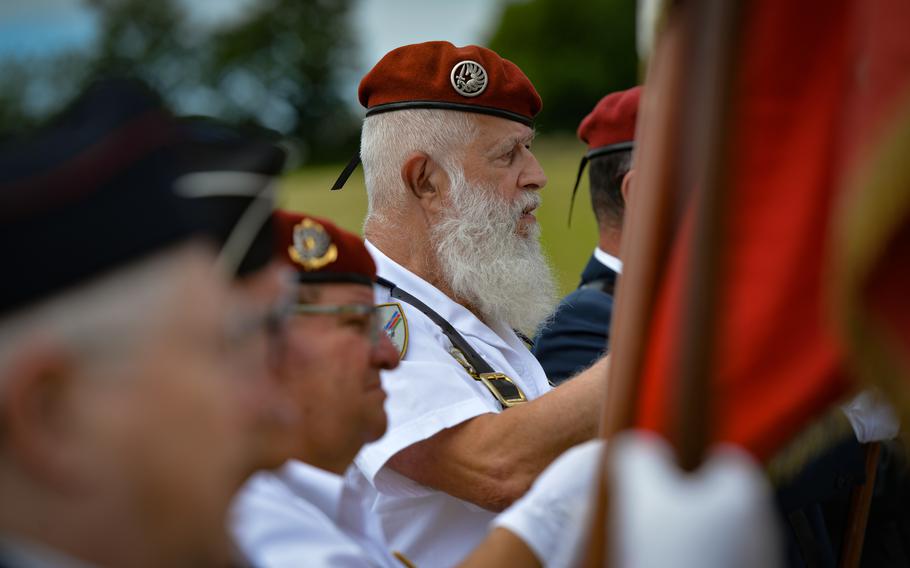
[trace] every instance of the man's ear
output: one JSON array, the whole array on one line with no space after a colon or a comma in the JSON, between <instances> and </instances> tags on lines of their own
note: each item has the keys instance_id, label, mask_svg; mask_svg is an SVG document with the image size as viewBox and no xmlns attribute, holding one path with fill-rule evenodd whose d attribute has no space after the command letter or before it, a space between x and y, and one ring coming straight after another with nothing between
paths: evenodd
<instances>
[{"instance_id":1,"label":"man's ear","mask_svg":"<svg viewBox=\"0 0 910 568\"><path fill-rule=\"evenodd\" d=\"M78 446L73 441L72 393L75 367L74 358L65 350L51 343L39 340L25 346L15 355L0 381L0 444L29 476L63 490L77 483L71 466L80 461Z\"/></svg>"},{"instance_id":2,"label":"man's ear","mask_svg":"<svg viewBox=\"0 0 910 568\"><path fill-rule=\"evenodd\" d=\"M635 175L635 169L630 169L624 176L621 185L621 193L623 200L625 206L628 207L630 197L632 189L631 188Z\"/></svg>"},{"instance_id":3,"label":"man's ear","mask_svg":"<svg viewBox=\"0 0 910 568\"><path fill-rule=\"evenodd\" d=\"M408 189L418 200L424 210L434 210L439 207L441 194L440 190L443 180L447 179L444 169L424 152L414 152L406 159L401 168L402 179Z\"/></svg>"}]
</instances>

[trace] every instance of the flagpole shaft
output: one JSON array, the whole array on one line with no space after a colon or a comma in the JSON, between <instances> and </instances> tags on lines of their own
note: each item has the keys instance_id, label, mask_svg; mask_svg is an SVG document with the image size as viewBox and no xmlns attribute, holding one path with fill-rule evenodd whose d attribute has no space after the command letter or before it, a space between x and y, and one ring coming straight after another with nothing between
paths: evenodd
<instances>
[{"instance_id":1,"label":"flagpole shaft","mask_svg":"<svg viewBox=\"0 0 910 568\"><path fill-rule=\"evenodd\" d=\"M682 127L686 144L681 145L682 163L677 182L678 192L689 197L686 203L692 215L692 236L687 274L683 285L682 316L676 334L681 340L676 344L674 386L675 397L669 399L668 414L674 422L671 435L680 467L691 472L701 464L711 439L713 386L715 371L713 367L720 285L723 257L724 207L732 180L728 168L731 143L730 110L734 80L734 62L737 51L736 32L740 26L739 3L725 0L694 0L691 7L692 16L700 29L688 46L690 66L682 106L688 109Z\"/></svg>"},{"instance_id":2,"label":"flagpole shaft","mask_svg":"<svg viewBox=\"0 0 910 568\"><path fill-rule=\"evenodd\" d=\"M633 425L643 354L652 313L657 284L660 280L668 257L678 203L672 184L679 166L679 125L681 121L681 107L674 103L684 84L686 66L683 59L688 22L679 17L670 16L652 57L642 97L636 136L636 148L633 167L637 170L636 189L626 208L626 227L620 255L627 260L617 288L616 310L611 325L611 349L610 374L601 425L601 436L608 439ZM608 563L607 521L609 517L610 499L606 465L611 461L609 444L602 469L585 566L600 568ZM675 7L670 10L682 11L684 7Z\"/></svg>"},{"instance_id":3,"label":"flagpole shaft","mask_svg":"<svg viewBox=\"0 0 910 568\"><path fill-rule=\"evenodd\" d=\"M719 192L725 162L711 153L719 153L725 140L725 110L728 97L735 11L723 0L696 0L675 3L654 55L642 99L641 121L636 136L638 150L633 165L637 173L637 186L627 210L626 231L622 246L622 257L628 259L617 292L616 312L610 334L613 342L610 374L601 433L607 439L634 424L640 377L657 288L666 267L673 235L677 233L681 195L696 188L697 176L711 184L711 191ZM700 333L693 342L686 343L700 359L685 362L693 367L688 373L682 372L682 391L692 386L674 410L680 419L676 448L685 466L694 467L699 463L708 439L706 367L711 337ZM610 564L610 500L608 473L611 451L606 451L598 498L585 567L600 567ZM709 238L699 270L701 281L712 279L716 272L717 243ZM706 136L696 137L699 126L686 121L682 109L699 109L699 117L711 116L710 130ZM719 214L709 209L707 238L716 234ZM684 163L693 137L697 143L696 163ZM712 302L705 302L698 314L703 322L711 317ZM715 95L702 101L706 88ZM719 110L711 105L724 103ZM705 86L697 81L711 81Z\"/></svg>"},{"instance_id":4,"label":"flagpole shaft","mask_svg":"<svg viewBox=\"0 0 910 568\"><path fill-rule=\"evenodd\" d=\"M867 445L865 449L865 480L864 484L855 488L852 493L850 509L848 516L848 524L845 530L844 541L839 564L840 568L856 568L860 565L866 528L871 505L881 447L880 443L876 442Z\"/></svg>"}]
</instances>

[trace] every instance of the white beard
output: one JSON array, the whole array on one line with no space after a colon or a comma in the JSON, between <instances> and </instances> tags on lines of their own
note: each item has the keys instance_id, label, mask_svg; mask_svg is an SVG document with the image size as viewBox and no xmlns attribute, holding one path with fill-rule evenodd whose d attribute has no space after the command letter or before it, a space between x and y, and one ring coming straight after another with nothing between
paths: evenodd
<instances>
[{"instance_id":1,"label":"white beard","mask_svg":"<svg viewBox=\"0 0 910 568\"><path fill-rule=\"evenodd\" d=\"M539 243L540 229L536 222L529 226L525 236L517 233L523 209L540 204L538 192L524 191L512 204L497 197L494 187L470 186L459 168L453 168L448 172L451 180L450 208L441 222L433 228L432 233L437 259L443 278L457 298L470 304L487 323L498 321L532 336L552 313L558 298L556 285L550 267Z\"/></svg>"}]
</instances>

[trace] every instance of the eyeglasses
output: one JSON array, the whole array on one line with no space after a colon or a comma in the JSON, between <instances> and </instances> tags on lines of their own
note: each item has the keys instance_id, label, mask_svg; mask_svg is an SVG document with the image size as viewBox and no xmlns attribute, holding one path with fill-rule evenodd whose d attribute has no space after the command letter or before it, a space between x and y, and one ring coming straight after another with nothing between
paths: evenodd
<instances>
[{"instance_id":1,"label":"eyeglasses","mask_svg":"<svg viewBox=\"0 0 910 568\"><path fill-rule=\"evenodd\" d=\"M281 359L286 345L286 334L287 322L293 312L294 300L290 294L284 294L280 299L272 303L267 309L257 313L235 313L233 317L229 319L225 331L226 346L231 353L241 357L244 352L251 360L258 357L248 350L255 349L256 337L265 337L267 350L266 359L270 367L274 367Z\"/></svg>"},{"instance_id":2,"label":"eyeglasses","mask_svg":"<svg viewBox=\"0 0 910 568\"><path fill-rule=\"evenodd\" d=\"M319 304L295 304L292 308L293 313L299 315L332 315L341 317L352 316L356 318L366 318L363 327L364 334L368 337L373 345L377 343L383 332L381 328L377 306L365 304L347 304L341 305Z\"/></svg>"}]
</instances>

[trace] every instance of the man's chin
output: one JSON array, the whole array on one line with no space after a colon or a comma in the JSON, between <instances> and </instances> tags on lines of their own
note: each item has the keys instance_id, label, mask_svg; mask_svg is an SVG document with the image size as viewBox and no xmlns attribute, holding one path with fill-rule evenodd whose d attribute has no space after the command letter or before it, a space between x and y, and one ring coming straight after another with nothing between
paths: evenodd
<instances>
[{"instance_id":1,"label":"man's chin","mask_svg":"<svg viewBox=\"0 0 910 568\"><path fill-rule=\"evenodd\" d=\"M539 240L540 234L540 226L537 220L532 217L532 220L527 222L523 221L519 222L515 232L516 236L517 236L524 241L530 241Z\"/></svg>"},{"instance_id":2,"label":"man's chin","mask_svg":"<svg viewBox=\"0 0 910 568\"><path fill-rule=\"evenodd\" d=\"M379 440L385 433L387 429L387 418L384 409L380 415L373 416L369 421L368 427L365 430L364 443L370 443Z\"/></svg>"},{"instance_id":3,"label":"man's chin","mask_svg":"<svg viewBox=\"0 0 910 568\"><path fill-rule=\"evenodd\" d=\"M532 213L524 213L520 215L518 223L519 223L519 230L523 230L525 227L529 227L536 226L538 223L536 216Z\"/></svg>"},{"instance_id":4,"label":"man's chin","mask_svg":"<svg viewBox=\"0 0 910 568\"><path fill-rule=\"evenodd\" d=\"M521 224L517 229L515 233L516 237L524 241L528 241L534 238L532 226Z\"/></svg>"}]
</instances>

